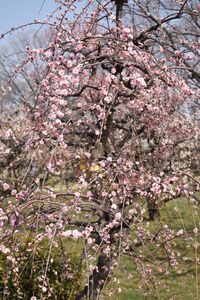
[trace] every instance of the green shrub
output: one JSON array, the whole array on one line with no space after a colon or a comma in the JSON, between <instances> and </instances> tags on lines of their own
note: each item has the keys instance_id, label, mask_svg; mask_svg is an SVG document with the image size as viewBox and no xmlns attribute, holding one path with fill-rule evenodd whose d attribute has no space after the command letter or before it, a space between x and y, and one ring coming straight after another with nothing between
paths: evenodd
<instances>
[{"instance_id":1,"label":"green shrub","mask_svg":"<svg viewBox=\"0 0 200 300\"><path fill-rule=\"evenodd\" d=\"M80 289L82 278L82 265L80 257L76 254L68 253L62 241L58 240L51 245L50 244L49 240L46 239L36 244L31 239L25 240L20 238L16 242L20 244L18 247L15 243L15 251L12 255L8 254L0 253L0 299L16 300L21 299L26 300L30 300L33 295L38 299L46 299L73 300L75 296ZM14 258L14 265L13 263L12 258Z\"/></svg>"}]
</instances>

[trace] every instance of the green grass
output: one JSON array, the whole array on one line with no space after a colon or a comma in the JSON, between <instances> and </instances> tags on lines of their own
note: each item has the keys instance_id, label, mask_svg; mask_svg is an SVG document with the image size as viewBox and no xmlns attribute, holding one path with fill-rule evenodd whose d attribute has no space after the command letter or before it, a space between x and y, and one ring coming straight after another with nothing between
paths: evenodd
<instances>
[{"instance_id":1,"label":"green grass","mask_svg":"<svg viewBox=\"0 0 200 300\"><path fill-rule=\"evenodd\" d=\"M184 240L181 238L177 238L175 248L179 254L178 262L179 264L176 270L170 269L165 261L165 254L163 250L155 248L155 245L150 245L145 252L145 258L146 262L151 261L156 264L160 264L166 268L170 273L166 278L156 267L152 267L154 277L152 281L147 281L138 274L133 258L126 256L122 257L119 265L114 272L115 281L112 279L107 285L103 297L104 300L108 300L112 299L119 300L139 300L145 299L152 300L156 299L169 300L178 300L200 299L200 248L196 252L193 246L194 246L194 235L193 231L194 227L200 228L200 212L199 208L194 209L191 203L186 199L181 198L179 199L173 200L164 205L161 210L161 221L157 221L146 224L149 230L153 232L157 228L159 227L159 222L166 224L175 231L182 229L189 231L188 237ZM197 242L200 243L200 237L198 233L197 238ZM198 272L198 285L197 287L196 272ZM155 287L155 282L159 282L161 284ZM199 297L197 298L197 288L198 286ZM199 257L199 262L196 266L196 261ZM187 257L188 258L183 260L183 257ZM118 292L120 288L122 292Z\"/></svg>"},{"instance_id":2,"label":"green grass","mask_svg":"<svg viewBox=\"0 0 200 300\"><path fill-rule=\"evenodd\" d=\"M158 271L156 267L152 267L154 277L152 282L148 282L143 279L136 269L135 263L133 258L126 256L121 257L119 265L115 270L112 278L108 283L103 294L103 300L152 300L156 299L167 300L187 300L192 299L200 300L196 297L197 292L196 271L198 271L199 280L198 281L198 289L200 295L200 263L198 266L198 270L196 270L196 254L193 246L194 242L194 236L193 231L194 227L200 228L200 208L194 209L191 202L184 198L178 198L170 201L162 206L160 216L161 214L161 220L152 222L144 222L146 227L151 232L155 232L155 230L159 228L161 223L167 225L176 232L181 229L185 229L189 232L188 239L177 238L175 248L180 254L178 269L174 270L170 269L165 261L166 255L162 249L158 249L153 245L149 245L145 252L145 257L146 261L152 261L156 264L161 264L170 274L166 277ZM200 244L200 237L198 233L197 240ZM159 282L161 284L155 287L155 282ZM70 242L70 248L76 246ZM200 259L200 252L198 248L198 256ZM183 261L182 257L187 257L187 259ZM60 183L56 188L60 189ZM79 252L82 247L79 244ZM78 188L74 185L73 189Z\"/></svg>"}]
</instances>

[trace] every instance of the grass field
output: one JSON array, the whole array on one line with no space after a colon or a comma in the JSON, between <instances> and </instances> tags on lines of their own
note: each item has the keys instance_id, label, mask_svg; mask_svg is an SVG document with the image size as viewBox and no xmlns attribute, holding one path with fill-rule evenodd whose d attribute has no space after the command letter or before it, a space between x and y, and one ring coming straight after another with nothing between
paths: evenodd
<instances>
[{"instance_id":1,"label":"grass field","mask_svg":"<svg viewBox=\"0 0 200 300\"><path fill-rule=\"evenodd\" d=\"M107 284L102 297L103 300L152 300L156 299L167 300L200 300L200 207L198 206L194 207L194 204L189 200L185 198L178 198L170 201L162 206L160 213L161 219L153 222L145 222L145 226L152 232L160 226L160 222L167 225L176 232L182 229L183 230L188 233L185 239L177 238L175 248L179 254L178 263L178 267L174 269L169 268L166 262L166 256L162 249L158 249L153 245L149 245L145 252L145 258L146 262L150 261L157 265L161 265L169 272L166 277L155 268L153 266L154 276L152 281L141 277L136 268L133 258L128 256L122 256L119 265L115 270L112 278ZM194 228L198 228L199 231L195 238ZM196 250L194 246L195 241L198 246ZM159 286L155 286L155 282L159 282Z\"/></svg>"},{"instance_id":2,"label":"grass field","mask_svg":"<svg viewBox=\"0 0 200 300\"><path fill-rule=\"evenodd\" d=\"M164 261L164 253L150 244L145 254L145 260L154 262L156 264L163 264L168 269L169 273L167 280L164 275L158 272L156 268L154 270L154 280L150 281L145 280L145 278L141 278L136 269L133 258L127 256L121 258L119 266L115 271L114 277L117 278L110 281L106 287L103 297L104 300L112 299L119 300L152 300L156 299L169 300L181 300L200 299L200 251L199 247L200 239L199 232L196 236L196 241L198 245L197 249L194 248L195 238L193 231L195 227L200 228L200 212L199 208L194 209L193 205L186 199L177 199L171 201L163 206L161 212L161 222L168 225L176 231L181 229L189 231L187 238L185 240L178 238L176 241L176 248L179 253L178 266L175 270L169 269ZM158 221L150 222L149 226L152 230L158 226ZM155 282L159 281L161 285L155 286Z\"/></svg>"}]
</instances>

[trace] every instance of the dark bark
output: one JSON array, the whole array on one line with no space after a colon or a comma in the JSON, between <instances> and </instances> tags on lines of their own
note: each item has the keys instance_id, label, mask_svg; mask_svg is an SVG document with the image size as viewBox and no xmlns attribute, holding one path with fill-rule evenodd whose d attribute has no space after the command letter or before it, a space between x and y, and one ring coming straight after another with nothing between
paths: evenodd
<instances>
[{"instance_id":1,"label":"dark bark","mask_svg":"<svg viewBox=\"0 0 200 300\"><path fill-rule=\"evenodd\" d=\"M97 269L95 269L89 279L89 283L85 287L82 292L80 292L78 296L74 299L76 300L80 300L84 298L90 300L96 300L100 294L103 287L108 277L110 271L111 261L110 257L106 256L105 254L101 253L98 258L97 265Z\"/></svg>"},{"instance_id":2,"label":"dark bark","mask_svg":"<svg viewBox=\"0 0 200 300\"><path fill-rule=\"evenodd\" d=\"M148 198L147 199L147 207L149 216L149 220L151 221L155 221L154 220L159 218L159 212L158 208L154 199Z\"/></svg>"},{"instance_id":3,"label":"dark bark","mask_svg":"<svg viewBox=\"0 0 200 300\"><path fill-rule=\"evenodd\" d=\"M128 3L128 0L113 0L111 1L115 1L116 9L116 21L118 24L122 21L119 21L122 19L123 7L125 3Z\"/></svg>"}]
</instances>

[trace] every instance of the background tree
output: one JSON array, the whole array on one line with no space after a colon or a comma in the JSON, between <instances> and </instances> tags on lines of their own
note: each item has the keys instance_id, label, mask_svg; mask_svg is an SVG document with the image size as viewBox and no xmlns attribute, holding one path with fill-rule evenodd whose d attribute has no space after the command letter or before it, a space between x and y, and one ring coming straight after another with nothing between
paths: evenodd
<instances>
[{"instance_id":1,"label":"background tree","mask_svg":"<svg viewBox=\"0 0 200 300\"><path fill-rule=\"evenodd\" d=\"M18 107L25 102L34 103L34 95L33 91L37 88L37 85L43 77L45 73L45 67L43 63L36 58L30 67L30 65L27 66L24 60L26 54L27 48L37 48L39 52L39 50L47 45L51 38L51 34L47 32L31 30L30 31L26 30L19 33L5 46L5 45L1 47L0 58L1 56L0 71L0 80L2 87L6 81L8 82L12 75L13 70L15 70L16 66L20 66L22 64L23 66L17 73L14 78L10 81L9 88L7 91L2 93L1 102L1 112L5 114L5 111L10 114L14 110L16 114ZM27 101L26 97L29 92L29 101Z\"/></svg>"}]
</instances>

